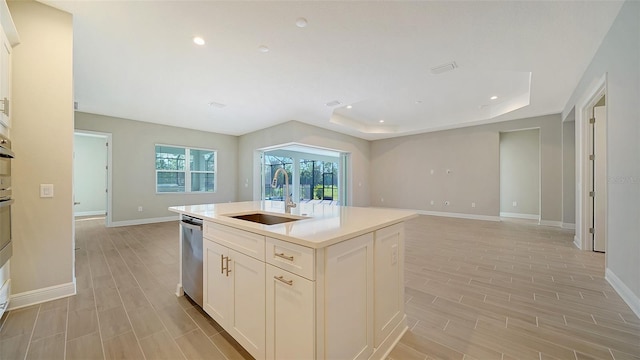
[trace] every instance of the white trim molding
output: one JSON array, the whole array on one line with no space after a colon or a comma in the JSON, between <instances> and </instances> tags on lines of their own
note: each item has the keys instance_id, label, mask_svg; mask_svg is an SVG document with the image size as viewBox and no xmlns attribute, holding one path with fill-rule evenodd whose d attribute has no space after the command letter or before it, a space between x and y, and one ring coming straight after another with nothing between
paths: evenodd
<instances>
[{"instance_id":1,"label":"white trim molding","mask_svg":"<svg viewBox=\"0 0 640 360\"><path fill-rule=\"evenodd\" d=\"M477 220L489 221L500 222L501 220L499 216L493 216L472 214L447 212L431 211L415 209L401 208L393 208L395 209L409 211L413 211L421 215L425 215L445 217L458 218ZM389 208L373 206L369 206L370 208L389 209Z\"/></svg>"},{"instance_id":2,"label":"white trim molding","mask_svg":"<svg viewBox=\"0 0 640 360\"><path fill-rule=\"evenodd\" d=\"M500 212L500 217L515 218L523 219L536 220L540 221L540 216L537 214L530 214L518 213L504 212Z\"/></svg>"},{"instance_id":3,"label":"white trim molding","mask_svg":"<svg viewBox=\"0 0 640 360\"><path fill-rule=\"evenodd\" d=\"M179 215L174 216L164 217L157 218L153 218L139 219L132 220L114 221L111 223L111 227L129 226L134 225L150 224L155 223L175 221L179 221L180 219Z\"/></svg>"},{"instance_id":4,"label":"white trim molding","mask_svg":"<svg viewBox=\"0 0 640 360\"><path fill-rule=\"evenodd\" d=\"M614 289L627 304L638 317L640 317L640 298L620 280L610 268L606 268L605 273L605 278Z\"/></svg>"},{"instance_id":5,"label":"white trim molding","mask_svg":"<svg viewBox=\"0 0 640 360\"><path fill-rule=\"evenodd\" d=\"M93 211L75 212L74 215L75 217L90 216L106 216L106 211L104 210L99 210L97 211Z\"/></svg>"},{"instance_id":6,"label":"white trim molding","mask_svg":"<svg viewBox=\"0 0 640 360\"><path fill-rule=\"evenodd\" d=\"M442 212L437 211L415 210L410 210L416 212L422 215L427 215L445 217L459 218L476 220L493 221L497 222L501 221L499 216L494 216L471 214L462 213Z\"/></svg>"},{"instance_id":7,"label":"white trim molding","mask_svg":"<svg viewBox=\"0 0 640 360\"><path fill-rule=\"evenodd\" d=\"M562 222L560 221L544 220L540 219L539 221L539 225L544 226L558 227L561 228L562 226Z\"/></svg>"},{"instance_id":8,"label":"white trim molding","mask_svg":"<svg viewBox=\"0 0 640 360\"><path fill-rule=\"evenodd\" d=\"M575 223L565 223L563 222L561 226L564 229L570 229L575 230L576 228L576 227Z\"/></svg>"},{"instance_id":9,"label":"white trim molding","mask_svg":"<svg viewBox=\"0 0 640 360\"><path fill-rule=\"evenodd\" d=\"M573 243L578 249L582 250L582 243L580 239L577 234L575 236L574 234L574 239Z\"/></svg>"},{"instance_id":10,"label":"white trim molding","mask_svg":"<svg viewBox=\"0 0 640 360\"><path fill-rule=\"evenodd\" d=\"M20 293L11 295L10 305L8 310L13 310L49 301L71 296L76 294L76 287L75 282L76 281L67 283Z\"/></svg>"}]
</instances>

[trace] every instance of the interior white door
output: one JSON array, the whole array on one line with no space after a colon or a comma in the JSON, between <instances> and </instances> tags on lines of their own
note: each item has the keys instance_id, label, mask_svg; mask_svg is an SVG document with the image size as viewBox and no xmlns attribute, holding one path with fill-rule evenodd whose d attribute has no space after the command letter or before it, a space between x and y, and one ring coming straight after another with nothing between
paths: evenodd
<instances>
[{"instance_id":1,"label":"interior white door","mask_svg":"<svg viewBox=\"0 0 640 360\"><path fill-rule=\"evenodd\" d=\"M606 231L606 211L607 191L606 160L607 156L606 149L606 106L599 106L594 108L594 114L595 122L593 128L593 151L594 157L593 170L593 189L594 193L593 202L593 251L605 252L607 240Z\"/></svg>"}]
</instances>

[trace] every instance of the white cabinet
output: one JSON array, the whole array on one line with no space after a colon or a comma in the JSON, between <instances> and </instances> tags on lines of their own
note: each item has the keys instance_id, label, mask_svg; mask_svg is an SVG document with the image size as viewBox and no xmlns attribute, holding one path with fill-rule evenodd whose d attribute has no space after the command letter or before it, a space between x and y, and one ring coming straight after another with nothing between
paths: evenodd
<instances>
[{"instance_id":1,"label":"white cabinet","mask_svg":"<svg viewBox=\"0 0 640 360\"><path fill-rule=\"evenodd\" d=\"M225 256L228 256L228 248L218 244L205 238L203 242L203 309L217 322L223 326L228 323L227 317L229 316L231 306L228 295L231 287L231 282L225 272L225 264L226 260Z\"/></svg>"},{"instance_id":2,"label":"white cabinet","mask_svg":"<svg viewBox=\"0 0 640 360\"><path fill-rule=\"evenodd\" d=\"M11 286L10 273L9 275L10 267L10 259L0 268L0 318L4 313L9 305L9 298Z\"/></svg>"},{"instance_id":3,"label":"white cabinet","mask_svg":"<svg viewBox=\"0 0 640 360\"><path fill-rule=\"evenodd\" d=\"M315 352L315 282L269 264L267 264L266 277L266 329L267 359L315 359Z\"/></svg>"},{"instance_id":4,"label":"white cabinet","mask_svg":"<svg viewBox=\"0 0 640 360\"><path fill-rule=\"evenodd\" d=\"M402 264L404 264L404 228L401 224L397 224L375 231L375 256L374 260L376 272L375 277L374 335L376 348L380 346L402 320L404 316L404 274Z\"/></svg>"},{"instance_id":5,"label":"white cabinet","mask_svg":"<svg viewBox=\"0 0 640 360\"><path fill-rule=\"evenodd\" d=\"M324 350L326 359L368 359L373 351L373 327L374 287L374 265L373 234L369 233L331 246L326 249L326 264L324 284L325 339Z\"/></svg>"},{"instance_id":6,"label":"white cabinet","mask_svg":"<svg viewBox=\"0 0 640 360\"><path fill-rule=\"evenodd\" d=\"M258 359L265 358L265 263L249 256L216 243L217 235L212 239L205 238L203 242L203 298L204 310L215 320L253 356Z\"/></svg>"},{"instance_id":7,"label":"white cabinet","mask_svg":"<svg viewBox=\"0 0 640 360\"><path fill-rule=\"evenodd\" d=\"M204 310L215 320L252 355L259 359L381 359L385 357L406 330L406 317L404 313L404 232L402 223L384 228L322 248L315 249L210 222L204 222L203 296Z\"/></svg>"},{"instance_id":8,"label":"white cabinet","mask_svg":"<svg viewBox=\"0 0 640 360\"><path fill-rule=\"evenodd\" d=\"M12 48L6 36L4 31L1 31L0 38L0 123L8 128L11 127L10 117L11 81L11 52Z\"/></svg>"}]
</instances>

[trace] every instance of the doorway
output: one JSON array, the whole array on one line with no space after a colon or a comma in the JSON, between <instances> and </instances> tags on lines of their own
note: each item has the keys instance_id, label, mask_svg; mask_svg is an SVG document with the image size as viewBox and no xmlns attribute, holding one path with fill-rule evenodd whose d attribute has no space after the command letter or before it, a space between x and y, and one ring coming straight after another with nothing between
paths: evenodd
<instances>
[{"instance_id":1,"label":"doorway","mask_svg":"<svg viewBox=\"0 0 640 360\"><path fill-rule=\"evenodd\" d=\"M74 217L93 216L105 216L105 226L111 226L111 153L110 149L111 139L111 134L88 131L75 130L74 135L74 176L73 180L74 202Z\"/></svg>"},{"instance_id":2,"label":"doorway","mask_svg":"<svg viewBox=\"0 0 640 360\"><path fill-rule=\"evenodd\" d=\"M610 99L606 94L606 73L576 107L576 212L576 243L584 250L599 252L607 252L607 229L608 225L607 192L607 104Z\"/></svg>"},{"instance_id":3,"label":"doorway","mask_svg":"<svg viewBox=\"0 0 640 360\"><path fill-rule=\"evenodd\" d=\"M287 144L259 150L259 154L261 166L260 197L263 200L283 201L285 195L281 186L275 188L271 186L273 176L278 168L284 168L289 178L290 195L295 203L318 203L336 205L345 205L349 204L348 181L348 164L349 154L335 150L319 148L301 144ZM282 184L282 180L277 183Z\"/></svg>"},{"instance_id":4,"label":"doorway","mask_svg":"<svg viewBox=\"0 0 640 360\"><path fill-rule=\"evenodd\" d=\"M522 129L506 132L500 132L499 137L500 161L500 217L526 219L540 222L540 128L533 129Z\"/></svg>"},{"instance_id":5,"label":"doorway","mask_svg":"<svg viewBox=\"0 0 640 360\"><path fill-rule=\"evenodd\" d=\"M592 116L589 121L590 139L589 169L590 175L589 207L591 216L590 223L591 224L590 231L593 251L598 252L606 252L607 237L606 234L606 202L607 198L606 153L606 97L603 95L592 109Z\"/></svg>"}]
</instances>

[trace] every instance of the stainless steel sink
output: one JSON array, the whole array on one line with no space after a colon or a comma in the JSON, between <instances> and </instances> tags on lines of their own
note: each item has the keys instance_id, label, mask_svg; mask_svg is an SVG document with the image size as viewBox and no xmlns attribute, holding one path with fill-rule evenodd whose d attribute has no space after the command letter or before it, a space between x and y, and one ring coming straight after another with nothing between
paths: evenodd
<instances>
[{"instance_id":1,"label":"stainless steel sink","mask_svg":"<svg viewBox=\"0 0 640 360\"><path fill-rule=\"evenodd\" d=\"M229 217L237 219L258 223L266 225L271 225L301 220L303 219L298 218L294 218L284 217L275 215L260 213L249 213L251 214L234 215Z\"/></svg>"}]
</instances>

